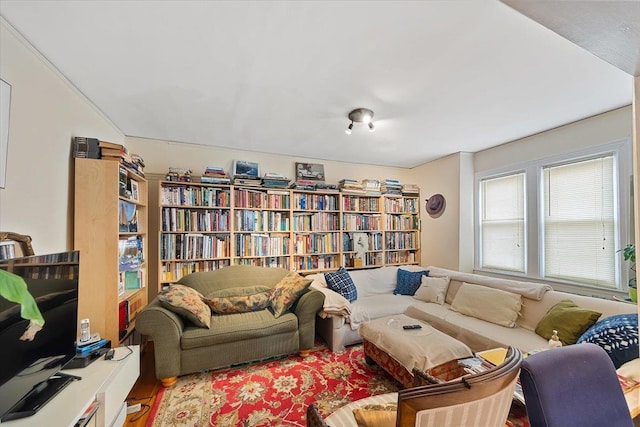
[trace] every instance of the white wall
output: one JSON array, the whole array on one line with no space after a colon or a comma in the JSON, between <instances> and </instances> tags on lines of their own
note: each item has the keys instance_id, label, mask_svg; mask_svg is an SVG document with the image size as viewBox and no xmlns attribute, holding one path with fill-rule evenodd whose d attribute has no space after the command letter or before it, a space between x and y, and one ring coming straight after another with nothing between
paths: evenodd
<instances>
[{"instance_id":1,"label":"white wall","mask_svg":"<svg viewBox=\"0 0 640 427\"><path fill-rule=\"evenodd\" d=\"M90 136L118 142L124 141L124 135L81 94L74 88L4 20L0 17L0 77L12 86L9 135L5 188L0 190L0 230L29 234L33 239L34 250L40 254L68 250L73 247L72 233L73 227L72 203L73 199L73 173L71 155L71 142L73 136Z\"/></svg>"},{"instance_id":2,"label":"white wall","mask_svg":"<svg viewBox=\"0 0 640 427\"><path fill-rule=\"evenodd\" d=\"M141 138L126 137L126 145L129 150L141 155L146 164L145 173L166 174L169 167L191 168L193 175L201 175L207 166L216 166L221 167L230 172L233 160L242 160L260 163L261 174L269 172L280 173L291 179L295 178L295 162L323 163L327 183L335 183L344 178L363 179L367 178L378 179L393 178L405 183L410 181L411 169L368 165L271 154L192 144L187 144Z\"/></svg>"},{"instance_id":3,"label":"white wall","mask_svg":"<svg viewBox=\"0 0 640 427\"><path fill-rule=\"evenodd\" d=\"M414 181L418 184L421 190L421 264L425 266L432 265L455 270L459 269L460 247L459 241L460 231L460 166L462 153L458 153L425 164L412 169ZM431 218L425 211L425 199L435 194L442 194L446 201L446 208L439 218Z\"/></svg>"},{"instance_id":4,"label":"white wall","mask_svg":"<svg viewBox=\"0 0 640 427\"><path fill-rule=\"evenodd\" d=\"M521 162L548 157L627 138L632 138L632 111L631 106L627 106L531 136L479 152L474 154L474 172L482 172Z\"/></svg>"}]
</instances>

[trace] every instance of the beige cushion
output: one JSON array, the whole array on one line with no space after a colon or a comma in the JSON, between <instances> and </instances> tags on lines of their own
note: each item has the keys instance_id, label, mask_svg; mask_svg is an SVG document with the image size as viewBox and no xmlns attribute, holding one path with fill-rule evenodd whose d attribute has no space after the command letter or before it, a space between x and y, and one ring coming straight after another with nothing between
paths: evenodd
<instances>
[{"instance_id":1,"label":"beige cushion","mask_svg":"<svg viewBox=\"0 0 640 427\"><path fill-rule=\"evenodd\" d=\"M452 310L457 311L463 314L507 327L515 327L518 316L522 306L521 295L501 290L479 285L475 285L463 282L454 299L451 306Z\"/></svg>"},{"instance_id":2,"label":"beige cushion","mask_svg":"<svg viewBox=\"0 0 640 427\"><path fill-rule=\"evenodd\" d=\"M289 272L274 288L270 298L270 301L275 317L278 318L293 305L300 295L305 292L311 283L311 280L305 278L294 272Z\"/></svg>"},{"instance_id":3,"label":"beige cushion","mask_svg":"<svg viewBox=\"0 0 640 427\"><path fill-rule=\"evenodd\" d=\"M196 326L210 328L211 318L211 312L208 306L203 301L203 296L196 290L187 286L177 284L173 284L167 290L162 292L157 296L162 306L189 320Z\"/></svg>"},{"instance_id":4,"label":"beige cushion","mask_svg":"<svg viewBox=\"0 0 640 427\"><path fill-rule=\"evenodd\" d=\"M551 338L554 329L558 331L558 336L561 342L566 345L575 344L582 334L596 322L602 313L582 308L575 304L572 300L567 299L561 301L552 307L540 321L536 327L535 332L539 335L547 340Z\"/></svg>"},{"instance_id":5,"label":"beige cushion","mask_svg":"<svg viewBox=\"0 0 640 427\"><path fill-rule=\"evenodd\" d=\"M442 277L435 277L423 276L421 279L421 285L416 292L414 296L416 299L427 302L433 302L442 305L445 303L445 298L450 280L448 276Z\"/></svg>"},{"instance_id":6,"label":"beige cushion","mask_svg":"<svg viewBox=\"0 0 640 427\"><path fill-rule=\"evenodd\" d=\"M393 427L396 425L397 409L397 403L389 403L385 404L372 404L353 409L353 414L357 424L360 427Z\"/></svg>"}]
</instances>

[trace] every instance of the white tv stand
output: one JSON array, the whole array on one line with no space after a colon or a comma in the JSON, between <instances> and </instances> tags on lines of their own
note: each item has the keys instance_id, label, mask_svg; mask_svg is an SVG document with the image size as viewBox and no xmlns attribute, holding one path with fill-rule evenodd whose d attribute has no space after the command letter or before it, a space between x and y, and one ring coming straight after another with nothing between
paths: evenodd
<instances>
[{"instance_id":1,"label":"white tv stand","mask_svg":"<svg viewBox=\"0 0 640 427\"><path fill-rule=\"evenodd\" d=\"M103 356L85 368L64 371L65 373L81 377L80 381L74 381L65 388L34 415L29 417L8 421L0 424L7 427L56 426L65 426L74 427L85 411L94 401L98 401L99 405L98 409L92 420L96 427L122 426L126 416L126 406L125 399L139 376L140 368L140 349L138 345L116 348L113 360L106 361Z\"/></svg>"}]
</instances>

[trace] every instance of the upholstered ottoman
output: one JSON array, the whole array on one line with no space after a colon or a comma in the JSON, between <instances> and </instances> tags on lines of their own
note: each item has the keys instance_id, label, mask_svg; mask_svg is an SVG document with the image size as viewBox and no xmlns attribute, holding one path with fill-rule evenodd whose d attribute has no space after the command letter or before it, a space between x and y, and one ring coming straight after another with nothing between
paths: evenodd
<instances>
[{"instance_id":1,"label":"upholstered ottoman","mask_svg":"<svg viewBox=\"0 0 640 427\"><path fill-rule=\"evenodd\" d=\"M374 362L380 366L406 387L413 387L413 375L411 371L415 368L424 371L454 359L459 359L473 356L471 349L465 344L437 330L425 322L401 314L364 322L360 327L360 333L363 339L365 356L368 363ZM421 325L420 329L404 330L404 325Z\"/></svg>"}]
</instances>

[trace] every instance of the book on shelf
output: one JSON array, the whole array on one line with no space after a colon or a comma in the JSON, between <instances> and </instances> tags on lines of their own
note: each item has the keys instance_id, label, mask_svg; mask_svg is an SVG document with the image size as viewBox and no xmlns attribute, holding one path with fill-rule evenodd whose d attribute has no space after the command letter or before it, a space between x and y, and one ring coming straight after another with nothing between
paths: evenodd
<instances>
[{"instance_id":1,"label":"book on shelf","mask_svg":"<svg viewBox=\"0 0 640 427\"><path fill-rule=\"evenodd\" d=\"M135 290L140 289L144 287L143 270L139 269L135 270L128 270L119 272L119 295L124 294L126 290Z\"/></svg>"},{"instance_id":2,"label":"book on shelf","mask_svg":"<svg viewBox=\"0 0 640 427\"><path fill-rule=\"evenodd\" d=\"M138 232L137 213L137 206L133 203L123 200L119 200L119 232Z\"/></svg>"},{"instance_id":3,"label":"book on shelf","mask_svg":"<svg viewBox=\"0 0 640 427\"><path fill-rule=\"evenodd\" d=\"M128 300L124 300L119 303L119 329L120 333L126 332L126 331L130 324L129 317L129 304Z\"/></svg>"},{"instance_id":4,"label":"book on shelf","mask_svg":"<svg viewBox=\"0 0 640 427\"><path fill-rule=\"evenodd\" d=\"M119 271L127 271L136 270L140 268L143 262L143 244L141 236L132 236L127 239L119 239Z\"/></svg>"},{"instance_id":5,"label":"book on shelf","mask_svg":"<svg viewBox=\"0 0 640 427\"><path fill-rule=\"evenodd\" d=\"M117 150L126 151L126 147L124 145L107 141L99 141L98 146L102 149L115 149Z\"/></svg>"}]
</instances>

